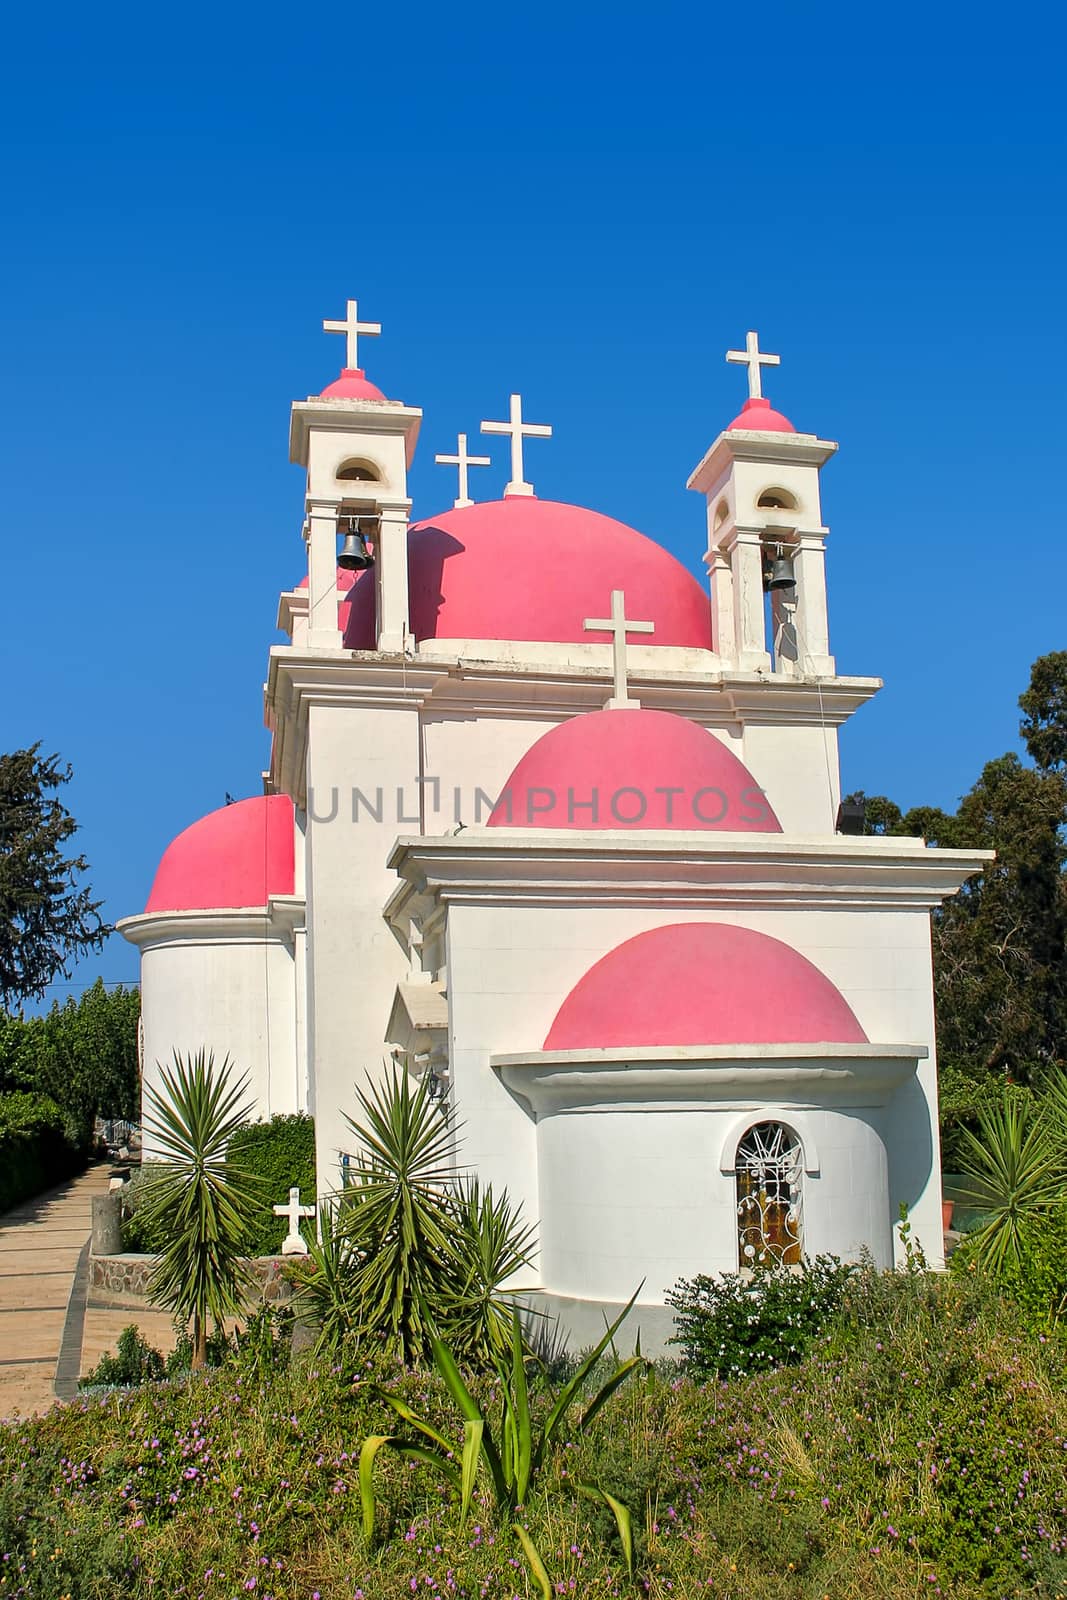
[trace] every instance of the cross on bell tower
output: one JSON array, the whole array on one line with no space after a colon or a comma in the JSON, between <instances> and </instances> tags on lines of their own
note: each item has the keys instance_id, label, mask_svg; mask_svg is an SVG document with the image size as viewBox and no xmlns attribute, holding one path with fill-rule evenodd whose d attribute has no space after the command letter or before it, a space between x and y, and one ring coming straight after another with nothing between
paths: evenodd
<instances>
[{"instance_id":1,"label":"cross on bell tower","mask_svg":"<svg viewBox=\"0 0 1067 1600\"><path fill-rule=\"evenodd\" d=\"M511 464L512 476L504 491L505 496L534 496L533 485L524 481L523 438L549 438L552 434L552 426L523 423L521 395L512 393L510 397L510 418L509 422L493 421L483 421L480 426L482 434L508 435L511 441Z\"/></svg>"},{"instance_id":2,"label":"cross on bell tower","mask_svg":"<svg viewBox=\"0 0 1067 1600\"><path fill-rule=\"evenodd\" d=\"M779 366L781 360L780 356L759 352L758 335L755 331L749 331L746 335L746 347L744 351L728 350L726 354L726 363L741 364L748 368L749 399L762 399L761 367L766 366Z\"/></svg>"},{"instance_id":3,"label":"cross on bell tower","mask_svg":"<svg viewBox=\"0 0 1067 1600\"><path fill-rule=\"evenodd\" d=\"M613 590L611 594L611 616L607 619L586 619L582 625L586 631L611 632L612 638L614 692L612 698L607 701L605 709L639 709L640 702L628 694L626 657L627 633L653 634L656 629L651 621L633 621L626 618L624 590Z\"/></svg>"},{"instance_id":4,"label":"cross on bell tower","mask_svg":"<svg viewBox=\"0 0 1067 1600\"><path fill-rule=\"evenodd\" d=\"M346 305L346 317L342 320L324 319L322 325L324 332L344 334L346 338L346 358L345 365L347 370L359 370L358 349L358 335L375 336L381 335L382 325L378 322L360 322L358 315L358 302L354 299L348 299Z\"/></svg>"}]
</instances>

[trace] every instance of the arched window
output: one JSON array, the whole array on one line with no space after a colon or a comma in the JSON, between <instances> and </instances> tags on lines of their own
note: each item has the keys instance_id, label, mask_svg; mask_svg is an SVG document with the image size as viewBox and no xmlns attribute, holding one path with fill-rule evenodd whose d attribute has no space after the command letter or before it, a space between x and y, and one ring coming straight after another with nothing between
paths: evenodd
<instances>
[{"instance_id":1,"label":"arched window","mask_svg":"<svg viewBox=\"0 0 1067 1600\"><path fill-rule=\"evenodd\" d=\"M758 508L775 509L797 509L797 499L790 491L780 488L768 488L761 493L757 502Z\"/></svg>"},{"instance_id":2,"label":"arched window","mask_svg":"<svg viewBox=\"0 0 1067 1600\"><path fill-rule=\"evenodd\" d=\"M781 1123L765 1122L750 1128L739 1142L735 1164L740 1268L798 1265L802 1258L802 1181L804 1162L802 1145L797 1135Z\"/></svg>"},{"instance_id":3,"label":"arched window","mask_svg":"<svg viewBox=\"0 0 1067 1600\"><path fill-rule=\"evenodd\" d=\"M379 482L379 475L376 469L371 464L364 461L351 460L342 464L337 470L336 479L343 481L372 482Z\"/></svg>"}]
</instances>

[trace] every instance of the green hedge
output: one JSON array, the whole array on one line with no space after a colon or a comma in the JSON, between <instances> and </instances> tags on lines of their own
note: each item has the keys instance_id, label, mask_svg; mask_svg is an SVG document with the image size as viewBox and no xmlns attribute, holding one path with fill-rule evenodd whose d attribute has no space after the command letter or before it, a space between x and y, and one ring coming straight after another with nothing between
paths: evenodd
<instances>
[{"instance_id":1,"label":"green hedge","mask_svg":"<svg viewBox=\"0 0 1067 1600\"><path fill-rule=\"evenodd\" d=\"M67 1121L61 1108L47 1096L26 1092L0 1093L0 1213L68 1178L86 1166L86 1156L67 1137Z\"/></svg>"},{"instance_id":2,"label":"green hedge","mask_svg":"<svg viewBox=\"0 0 1067 1600\"><path fill-rule=\"evenodd\" d=\"M228 1158L262 1180L263 1200L255 1220L248 1251L253 1256L279 1253L288 1224L273 1213L273 1204L286 1202L290 1186L299 1185L302 1204L315 1204L316 1191L314 1123L310 1115L300 1114L275 1116L268 1121L243 1125L232 1137ZM125 1250L155 1253L164 1243L141 1224L138 1206L147 1177L134 1179L123 1199L132 1212L123 1223L123 1245ZM144 1169L146 1176L150 1171L150 1163Z\"/></svg>"}]
</instances>

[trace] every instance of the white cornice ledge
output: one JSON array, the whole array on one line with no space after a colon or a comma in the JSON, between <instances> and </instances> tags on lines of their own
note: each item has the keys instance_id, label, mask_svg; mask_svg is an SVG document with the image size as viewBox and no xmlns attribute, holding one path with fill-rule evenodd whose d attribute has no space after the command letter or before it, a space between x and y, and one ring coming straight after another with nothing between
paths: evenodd
<instances>
[{"instance_id":1,"label":"white cornice ledge","mask_svg":"<svg viewBox=\"0 0 1067 1600\"><path fill-rule=\"evenodd\" d=\"M644 1109L710 1109L773 1100L793 1106L826 1104L881 1105L914 1073L917 1063L929 1054L925 1044L742 1044L572 1051L538 1051L492 1055L489 1060L507 1087L527 1101L536 1112L629 1110L637 1103Z\"/></svg>"},{"instance_id":2,"label":"white cornice ledge","mask_svg":"<svg viewBox=\"0 0 1067 1600\"><path fill-rule=\"evenodd\" d=\"M481 827L452 836L398 838L387 862L410 887L391 897L387 915L398 915L410 893L428 894L445 903L635 904L713 908L820 906L830 908L933 909L992 859L993 852L930 849L917 839L834 837L830 839L753 833L534 830Z\"/></svg>"},{"instance_id":3,"label":"white cornice ledge","mask_svg":"<svg viewBox=\"0 0 1067 1600\"><path fill-rule=\"evenodd\" d=\"M273 939L290 939L295 928L304 924L306 902L299 896L272 896L267 906L148 912L120 919L115 927L127 940L143 951L165 945L262 942Z\"/></svg>"}]
</instances>

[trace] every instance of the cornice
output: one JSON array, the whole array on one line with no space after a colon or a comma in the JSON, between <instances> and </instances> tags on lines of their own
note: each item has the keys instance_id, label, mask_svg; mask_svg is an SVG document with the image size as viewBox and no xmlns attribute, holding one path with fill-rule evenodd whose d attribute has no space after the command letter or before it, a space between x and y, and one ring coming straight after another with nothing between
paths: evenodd
<instances>
[{"instance_id":1,"label":"cornice","mask_svg":"<svg viewBox=\"0 0 1067 1600\"><path fill-rule=\"evenodd\" d=\"M422 410L391 401L310 397L304 401L294 401L291 410L290 443L290 462L307 466L308 433L315 426L334 432L393 434L404 436L406 443L406 459L409 467L414 454L422 417Z\"/></svg>"},{"instance_id":2,"label":"cornice","mask_svg":"<svg viewBox=\"0 0 1067 1600\"><path fill-rule=\"evenodd\" d=\"M506 1085L539 1112L627 1110L636 1103L644 1109L706 1109L772 1099L791 1104L824 1105L830 1100L846 1104L880 1104L914 1073L917 1063L929 1054L926 1045L904 1044L738 1044L508 1053L490 1055L490 1063Z\"/></svg>"},{"instance_id":3,"label":"cornice","mask_svg":"<svg viewBox=\"0 0 1067 1600\"><path fill-rule=\"evenodd\" d=\"M267 906L148 912L120 919L115 928L131 943L143 951L165 945L202 944L206 942L233 944L283 938L289 941L295 928L304 924L305 900L297 896L278 896L270 899Z\"/></svg>"},{"instance_id":4,"label":"cornice","mask_svg":"<svg viewBox=\"0 0 1067 1600\"><path fill-rule=\"evenodd\" d=\"M812 434L796 433L771 433L752 430L728 429L720 433L691 474L687 482L687 488L706 494L714 488L732 461L745 461L822 466L839 448L836 442L821 439Z\"/></svg>"},{"instance_id":5,"label":"cornice","mask_svg":"<svg viewBox=\"0 0 1067 1600\"><path fill-rule=\"evenodd\" d=\"M388 862L409 887L392 895L387 910L391 920L406 916L411 896L430 897L443 904L633 905L698 909L853 909L931 910L994 857L990 851L928 850L920 840L834 838L827 840L796 836L699 832L574 831L474 828L451 836L400 838L394 846Z\"/></svg>"}]
</instances>

